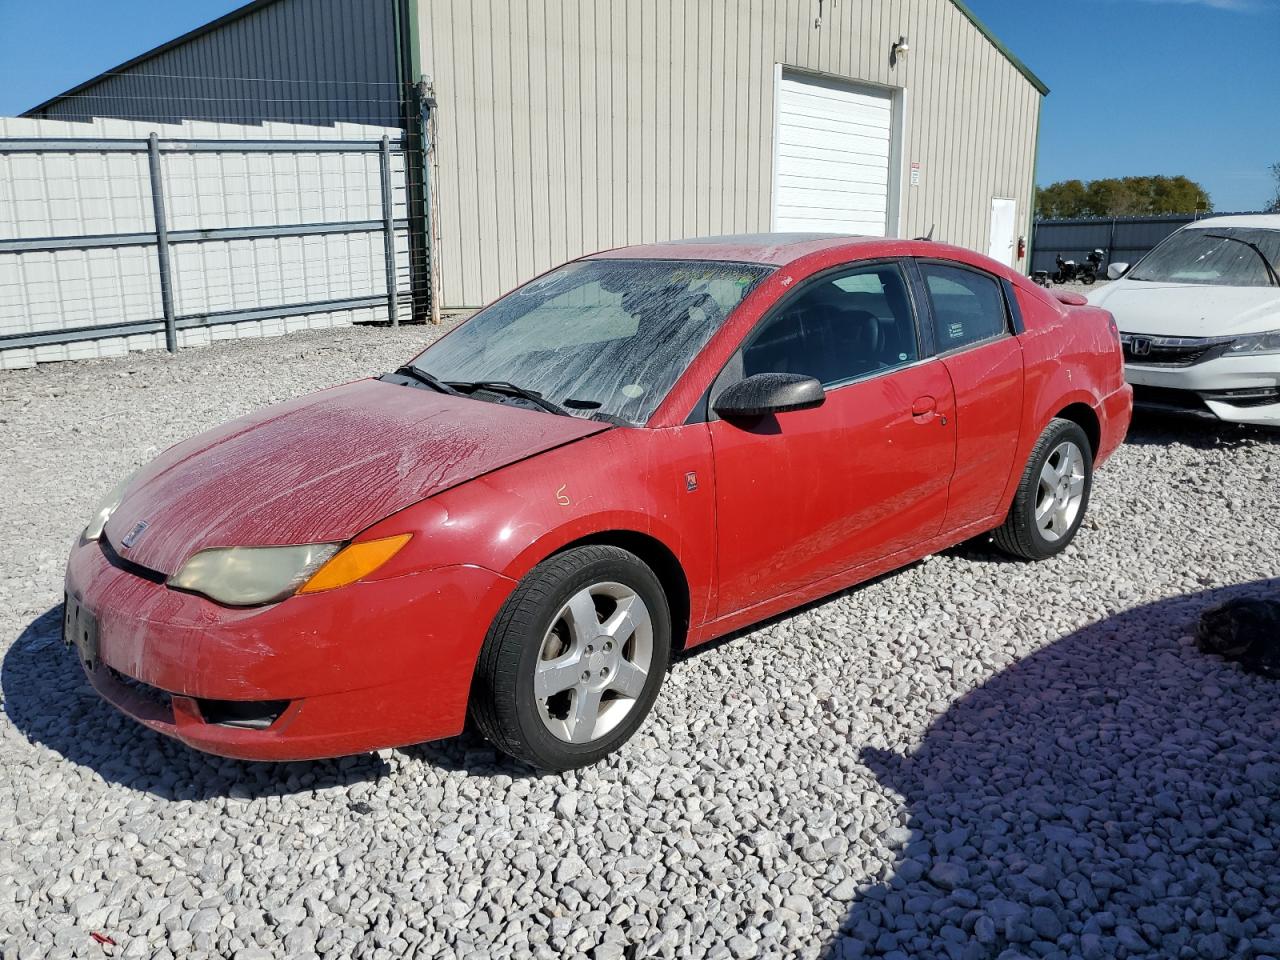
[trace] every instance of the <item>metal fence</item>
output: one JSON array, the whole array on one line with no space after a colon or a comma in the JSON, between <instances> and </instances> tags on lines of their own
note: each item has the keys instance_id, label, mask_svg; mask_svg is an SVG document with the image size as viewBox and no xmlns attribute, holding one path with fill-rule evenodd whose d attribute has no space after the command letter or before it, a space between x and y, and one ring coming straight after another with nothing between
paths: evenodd
<instances>
[{"instance_id":1,"label":"metal fence","mask_svg":"<svg viewBox=\"0 0 1280 960\"><path fill-rule=\"evenodd\" d=\"M38 361L102 355L162 345L172 351L183 345L236 336L261 336L306 327L368 321L396 323L413 312L414 260L408 236L410 173L399 130L385 130L378 139L347 139L331 126L323 139L298 139L306 130L255 126L258 136L287 133L291 139L175 138L152 131L147 137L0 137L0 367L28 366ZM355 128L366 137L372 128Z\"/></svg>"},{"instance_id":2,"label":"metal fence","mask_svg":"<svg viewBox=\"0 0 1280 960\"><path fill-rule=\"evenodd\" d=\"M1100 248L1106 256L1104 264L1115 262L1134 263L1176 230L1200 217L1190 214L1172 214L1152 217L1098 218L1049 220L1037 221L1034 226L1031 270L1055 271L1057 255L1082 263L1089 252ZM1215 213L1210 216L1232 215Z\"/></svg>"}]
</instances>

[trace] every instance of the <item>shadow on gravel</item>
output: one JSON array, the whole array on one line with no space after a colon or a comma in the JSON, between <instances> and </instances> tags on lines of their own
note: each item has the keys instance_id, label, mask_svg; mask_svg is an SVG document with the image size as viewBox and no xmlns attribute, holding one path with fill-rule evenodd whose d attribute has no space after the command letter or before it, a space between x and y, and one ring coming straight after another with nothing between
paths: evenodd
<instances>
[{"instance_id":1,"label":"shadow on gravel","mask_svg":"<svg viewBox=\"0 0 1280 960\"><path fill-rule=\"evenodd\" d=\"M1280 430L1159 414L1148 411L1136 411L1125 442L1130 445L1145 446L1168 446L1179 444L1200 450L1221 448L1229 449L1253 443L1280 444Z\"/></svg>"},{"instance_id":2,"label":"shadow on gravel","mask_svg":"<svg viewBox=\"0 0 1280 960\"><path fill-rule=\"evenodd\" d=\"M386 761L373 753L335 760L276 764L238 761L203 754L141 726L103 702L87 683L73 653L63 647L60 637L62 613L61 604L31 622L9 649L0 668L0 686L5 714L26 738L94 771L105 780L172 800L194 800L222 797L249 798L347 786L380 778L390 770Z\"/></svg>"},{"instance_id":3,"label":"shadow on gravel","mask_svg":"<svg viewBox=\"0 0 1280 960\"><path fill-rule=\"evenodd\" d=\"M1085 627L1003 671L953 705L931 725L921 746L907 755L868 748L861 757L883 783L904 798L908 826L889 838L900 848L896 863L856 897L826 957L949 958L953 960L1148 956L1166 958L1280 958L1280 685L1197 651L1190 637L1204 608L1235 597L1280 595L1280 578L1155 602Z\"/></svg>"}]
</instances>

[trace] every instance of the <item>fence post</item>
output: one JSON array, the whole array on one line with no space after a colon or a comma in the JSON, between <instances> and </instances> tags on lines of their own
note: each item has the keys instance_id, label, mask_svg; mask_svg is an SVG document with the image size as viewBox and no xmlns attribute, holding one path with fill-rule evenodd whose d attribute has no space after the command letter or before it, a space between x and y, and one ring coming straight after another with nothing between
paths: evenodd
<instances>
[{"instance_id":1,"label":"fence post","mask_svg":"<svg viewBox=\"0 0 1280 960\"><path fill-rule=\"evenodd\" d=\"M158 267L167 351L173 354L177 352L176 323L173 303L168 234L162 178L158 135L153 132L148 139L148 155L157 245Z\"/></svg>"},{"instance_id":2,"label":"fence post","mask_svg":"<svg viewBox=\"0 0 1280 960\"><path fill-rule=\"evenodd\" d=\"M435 245L435 227L431 186L431 155L432 151L431 130L432 112L437 103L431 83L426 76L422 76L417 86L419 113L419 140L421 152L423 210L427 267L427 277L430 317L432 323L438 325L441 321L439 299L440 295L439 276Z\"/></svg>"},{"instance_id":3,"label":"fence post","mask_svg":"<svg viewBox=\"0 0 1280 960\"><path fill-rule=\"evenodd\" d=\"M384 227L384 252L386 276L388 316L392 327L399 327L397 304L396 277L396 260L390 160L390 143L388 135L384 135L381 140L380 151L380 165L381 197Z\"/></svg>"}]
</instances>

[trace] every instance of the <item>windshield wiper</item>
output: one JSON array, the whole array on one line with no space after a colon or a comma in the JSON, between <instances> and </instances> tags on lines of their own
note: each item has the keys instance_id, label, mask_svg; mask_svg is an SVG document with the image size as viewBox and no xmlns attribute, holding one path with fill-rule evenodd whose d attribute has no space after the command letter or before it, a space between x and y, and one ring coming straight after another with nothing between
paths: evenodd
<instances>
[{"instance_id":1,"label":"windshield wiper","mask_svg":"<svg viewBox=\"0 0 1280 960\"><path fill-rule=\"evenodd\" d=\"M1257 244L1239 237L1223 234L1216 234L1210 233L1205 235L1212 238L1236 242L1245 245L1255 252L1266 268L1270 285L1275 286L1280 286L1280 276L1266 255Z\"/></svg>"},{"instance_id":2,"label":"windshield wiper","mask_svg":"<svg viewBox=\"0 0 1280 960\"><path fill-rule=\"evenodd\" d=\"M405 365L395 370L393 374L411 379L430 387L440 392L452 395L462 395L459 391L425 371L412 365Z\"/></svg>"},{"instance_id":3,"label":"windshield wiper","mask_svg":"<svg viewBox=\"0 0 1280 960\"><path fill-rule=\"evenodd\" d=\"M479 381L454 381L445 385L456 390L483 390L522 398L549 412L563 416L574 416L563 407L543 397L541 393L517 385L507 381L495 380L481 380Z\"/></svg>"}]
</instances>

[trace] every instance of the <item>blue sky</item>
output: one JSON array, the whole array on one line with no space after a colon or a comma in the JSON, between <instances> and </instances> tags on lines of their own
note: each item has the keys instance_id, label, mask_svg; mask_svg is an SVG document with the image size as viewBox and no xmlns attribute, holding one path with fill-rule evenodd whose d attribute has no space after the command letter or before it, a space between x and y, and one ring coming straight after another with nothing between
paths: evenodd
<instances>
[{"instance_id":1,"label":"blue sky","mask_svg":"<svg viewBox=\"0 0 1280 960\"><path fill-rule=\"evenodd\" d=\"M1274 194L1268 166L1280 160L1280 68L1280 0L1078 0L1054 3L1024 0L969 0L971 6L1010 48L1047 82L1053 92L1045 101L1038 181L1146 174L1185 174L1204 184L1219 211L1257 208ZM237 6L236 0L42 0L0 0L0 114L13 114Z\"/></svg>"}]
</instances>

